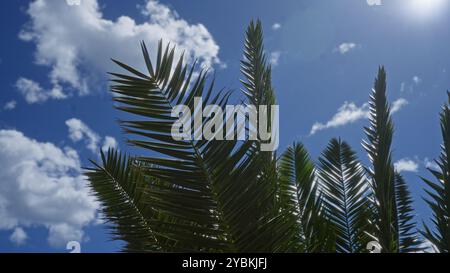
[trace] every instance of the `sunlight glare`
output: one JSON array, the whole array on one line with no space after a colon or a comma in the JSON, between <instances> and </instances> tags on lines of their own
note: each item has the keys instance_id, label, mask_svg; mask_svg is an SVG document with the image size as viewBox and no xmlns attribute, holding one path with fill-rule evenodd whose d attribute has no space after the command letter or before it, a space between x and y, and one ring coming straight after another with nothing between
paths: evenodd
<instances>
[{"instance_id":1,"label":"sunlight glare","mask_svg":"<svg viewBox=\"0 0 450 273\"><path fill-rule=\"evenodd\" d=\"M417 18L422 18L422 19L434 17L441 11L444 9L447 4L448 0L408 0L407 3L410 15L412 15Z\"/></svg>"}]
</instances>

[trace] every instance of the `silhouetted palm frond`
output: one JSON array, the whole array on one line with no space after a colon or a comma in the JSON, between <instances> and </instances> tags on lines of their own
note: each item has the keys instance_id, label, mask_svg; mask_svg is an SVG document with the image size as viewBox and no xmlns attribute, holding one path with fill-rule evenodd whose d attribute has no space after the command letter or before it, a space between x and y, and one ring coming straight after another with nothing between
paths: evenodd
<instances>
[{"instance_id":1,"label":"silhouetted palm frond","mask_svg":"<svg viewBox=\"0 0 450 273\"><path fill-rule=\"evenodd\" d=\"M424 224L425 231L421 233L436 247L439 252L446 253L450 253L450 163L448 156L450 153L450 110L448 104L445 104L440 115L441 129L443 140L442 149L440 157L436 162L439 169L435 170L431 168L428 169L434 176L437 181L433 182L427 179L422 178L424 181L432 190L425 190L430 198L425 200L432 210L433 214L432 222L435 228L433 229ZM450 104L450 93L447 92L449 99Z\"/></svg>"},{"instance_id":2,"label":"silhouetted palm frond","mask_svg":"<svg viewBox=\"0 0 450 273\"><path fill-rule=\"evenodd\" d=\"M370 222L369 221L370 215L368 197L368 182L363 168L357 158L355 153L347 143L337 139L332 139L319 160L319 175L323 202L327 218L332 222L336 237L336 249L338 252L351 253L363 252L371 238L367 234Z\"/></svg>"}]
</instances>

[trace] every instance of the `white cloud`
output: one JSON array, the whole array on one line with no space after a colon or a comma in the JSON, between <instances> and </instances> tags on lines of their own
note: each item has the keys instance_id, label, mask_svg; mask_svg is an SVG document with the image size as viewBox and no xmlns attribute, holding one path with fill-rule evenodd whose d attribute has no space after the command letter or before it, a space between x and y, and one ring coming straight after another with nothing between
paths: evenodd
<instances>
[{"instance_id":1,"label":"white cloud","mask_svg":"<svg viewBox=\"0 0 450 273\"><path fill-rule=\"evenodd\" d=\"M414 76L412 80L413 80L413 81L416 85L420 83L421 83L422 79L418 76Z\"/></svg>"},{"instance_id":2,"label":"white cloud","mask_svg":"<svg viewBox=\"0 0 450 273\"><path fill-rule=\"evenodd\" d=\"M417 172L419 167L419 164L415 161L411 159L407 158L404 158L394 163L394 167L397 172Z\"/></svg>"},{"instance_id":3,"label":"white cloud","mask_svg":"<svg viewBox=\"0 0 450 273\"><path fill-rule=\"evenodd\" d=\"M117 146L117 142L115 138L110 136L105 136L104 141L102 146L102 150L105 152L108 151L109 148L116 148Z\"/></svg>"},{"instance_id":4,"label":"white cloud","mask_svg":"<svg viewBox=\"0 0 450 273\"><path fill-rule=\"evenodd\" d=\"M367 0L367 4L371 6L377 6L382 5L382 0Z\"/></svg>"},{"instance_id":5,"label":"white cloud","mask_svg":"<svg viewBox=\"0 0 450 273\"><path fill-rule=\"evenodd\" d=\"M16 81L16 87L23 96L26 102L30 104L45 102L50 98L59 99L63 99L67 97L62 91L61 87L59 85L55 84L51 90L46 90L40 86L40 84L32 80L22 77Z\"/></svg>"},{"instance_id":6,"label":"white cloud","mask_svg":"<svg viewBox=\"0 0 450 273\"><path fill-rule=\"evenodd\" d=\"M25 231L20 227L16 227L10 237L10 241L17 245L23 245L27 239L28 237Z\"/></svg>"},{"instance_id":7,"label":"white cloud","mask_svg":"<svg viewBox=\"0 0 450 273\"><path fill-rule=\"evenodd\" d=\"M14 100L12 100L6 103L5 104L3 108L5 110L12 110L16 108L17 104L18 103Z\"/></svg>"},{"instance_id":8,"label":"white cloud","mask_svg":"<svg viewBox=\"0 0 450 273\"><path fill-rule=\"evenodd\" d=\"M279 23L275 23L272 25L272 29L275 30L277 30L281 28L281 24Z\"/></svg>"},{"instance_id":9,"label":"white cloud","mask_svg":"<svg viewBox=\"0 0 450 273\"><path fill-rule=\"evenodd\" d=\"M392 103L391 108L391 112L392 114L397 112L402 109L402 108L408 104L408 102L407 100L403 98L399 98Z\"/></svg>"},{"instance_id":10,"label":"white cloud","mask_svg":"<svg viewBox=\"0 0 450 273\"><path fill-rule=\"evenodd\" d=\"M99 149L99 145L102 139L100 135L94 131L82 121L76 118L71 118L64 123L68 126L69 134L69 138L74 142L78 142L83 140L86 145L86 148L90 150L94 154L98 153ZM105 136L101 148L103 151L107 151L110 148L117 148L117 142L115 138L111 136Z\"/></svg>"},{"instance_id":11,"label":"white cloud","mask_svg":"<svg viewBox=\"0 0 450 273\"><path fill-rule=\"evenodd\" d=\"M279 51L273 51L275 52L271 52L269 56L269 63L273 66L277 66L279 63L279 59L281 55L281 52Z\"/></svg>"},{"instance_id":12,"label":"white cloud","mask_svg":"<svg viewBox=\"0 0 450 273\"><path fill-rule=\"evenodd\" d=\"M87 147L91 152L96 153L98 152L98 145L100 140L100 136L86 125L85 123L78 119L72 118L65 122L68 127L69 131L69 137L72 141L77 142L83 140L85 141Z\"/></svg>"},{"instance_id":13,"label":"white cloud","mask_svg":"<svg viewBox=\"0 0 450 273\"><path fill-rule=\"evenodd\" d=\"M0 130L0 182L0 229L9 230L19 227L43 226L49 229L48 242L54 246L63 246L67 241L74 240L83 241L83 228L95 220L98 203L92 195L86 183L86 179L81 173L80 163L77 152L70 148L60 148L51 143L41 142L28 138L20 132L15 130Z\"/></svg>"},{"instance_id":14,"label":"white cloud","mask_svg":"<svg viewBox=\"0 0 450 273\"><path fill-rule=\"evenodd\" d=\"M356 49L358 45L354 43L343 43L338 46L338 47L334 49L334 52L339 52L341 54L345 54L351 51L352 50Z\"/></svg>"},{"instance_id":15,"label":"white cloud","mask_svg":"<svg viewBox=\"0 0 450 273\"><path fill-rule=\"evenodd\" d=\"M317 122L311 127L310 135L314 135L317 132L326 129L339 127L356 121L364 118L368 118L369 114L369 104L365 103L360 107L356 106L356 104L352 102L345 102L338 110L336 114L329 121L325 123L321 123Z\"/></svg>"},{"instance_id":16,"label":"white cloud","mask_svg":"<svg viewBox=\"0 0 450 273\"><path fill-rule=\"evenodd\" d=\"M190 62L195 58L199 58L202 64L208 67L221 62L218 57L219 47L205 26L201 24L191 24L179 17L176 12L172 11L166 6L152 0L148 1L145 6L139 8L147 21L143 23L137 23L133 18L123 15L113 20L104 18L97 0L83 0L79 6L71 6L62 1L36 0L29 4L27 11L31 21L19 32L20 40L33 42L36 47L35 57L36 64L50 68L49 79L52 86L49 90L59 89L61 94L67 97L73 93L86 94L90 92L90 87L97 86L99 81L104 80L106 72L111 70L112 65L110 58L122 60L129 64L143 69L144 65L138 44L142 40L146 42L153 57L159 38L176 45L180 52L185 51L186 60ZM55 97L47 95L43 97L38 97L33 100L43 101ZM35 91L43 91L35 86Z\"/></svg>"},{"instance_id":17,"label":"white cloud","mask_svg":"<svg viewBox=\"0 0 450 273\"><path fill-rule=\"evenodd\" d=\"M369 110L369 103L365 103L359 107L355 103L351 102L344 102L344 104L339 108L337 112L328 122L325 123L315 122L310 131L310 135L313 135L319 131L331 128L335 128L343 126L348 124L353 123L361 119L368 118L370 113ZM395 113L408 103L404 98L400 98L392 103L391 113Z\"/></svg>"}]
</instances>

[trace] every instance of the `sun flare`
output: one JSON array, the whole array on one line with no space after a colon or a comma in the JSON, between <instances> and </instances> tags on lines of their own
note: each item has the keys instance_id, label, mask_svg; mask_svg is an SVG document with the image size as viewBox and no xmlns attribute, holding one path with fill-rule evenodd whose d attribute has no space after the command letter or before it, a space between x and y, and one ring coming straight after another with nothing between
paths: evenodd
<instances>
[{"instance_id":1,"label":"sun flare","mask_svg":"<svg viewBox=\"0 0 450 273\"><path fill-rule=\"evenodd\" d=\"M446 7L448 0L407 0L408 4L409 13L417 18L431 18L439 14L439 12L443 10Z\"/></svg>"}]
</instances>

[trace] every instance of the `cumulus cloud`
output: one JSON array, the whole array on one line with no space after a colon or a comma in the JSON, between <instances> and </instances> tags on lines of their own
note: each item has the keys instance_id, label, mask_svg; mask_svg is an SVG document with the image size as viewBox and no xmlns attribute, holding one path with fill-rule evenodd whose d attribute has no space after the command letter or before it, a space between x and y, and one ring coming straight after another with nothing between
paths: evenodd
<instances>
[{"instance_id":1,"label":"cumulus cloud","mask_svg":"<svg viewBox=\"0 0 450 273\"><path fill-rule=\"evenodd\" d=\"M271 52L269 56L269 63L273 66L277 66L279 63L279 59L281 55L281 52L279 51L273 51L275 52Z\"/></svg>"},{"instance_id":2,"label":"cumulus cloud","mask_svg":"<svg viewBox=\"0 0 450 273\"><path fill-rule=\"evenodd\" d=\"M407 158L404 158L394 163L394 167L397 172L417 172L419 167L419 164L415 161L411 159Z\"/></svg>"},{"instance_id":3,"label":"cumulus cloud","mask_svg":"<svg viewBox=\"0 0 450 273\"><path fill-rule=\"evenodd\" d=\"M44 226L49 230L48 241L52 246L63 246L67 241L74 240L83 241L83 228L96 219L97 202L92 195L86 183L86 179L81 173L80 162L76 151L67 147L62 149L51 143L41 142L30 138L15 130L0 130L0 182L0 229L7 230L15 229L15 235L11 237L18 241L24 237L18 227Z\"/></svg>"},{"instance_id":4,"label":"cumulus cloud","mask_svg":"<svg viewBox=\"0 0 450 273\"><path fill-rule=\"evenodd\" d=\"M368 5L371 6L377 6L382 5L382 0L366 0Z\"/></svg>"},{"instance_id":5,"label":"cumulus cloud","mask_svg":"<svg viewBox=\"0 0 450 273\"><path fill-rule=\"evenodd\" d=\"M27 239L28 237L25 231L20 227L16 227L10 237L10 241L17 245L23 245Z\"/></svg>"},{"instance_id":6,"label":"cumulus cloud","mask_svg":"<svg viewBox=\"0 0 450 273\"><path fill-rule=\"evenodd\" d=\"M87 149L88 149L93 153L98 153L99 148L99 144L103 138L99 134L94 131L82 121L76 118L71 118L65 122L68 128L69 132L69 138L74 142L84 141ZM102 149L103 151L107 151L109 148L113 148L117 147L117 142L115 138L110 136L105 136L103 140Z\"/></svg>"},{"instance_id":7,"label":"cumulus cloud","mask_svg":"<svg viewBox=\"0 0 450 273\"><path fill-rule=\"evenodd\" d=\"M369 103L365 103L358 107L355 103L351 102L344 102L344 104L340 107L335 115L328 121L324 123L318 122L314 123L310 131L310 135L313 135L319 131L331 128L335 128L343 126L357 121L363 119L368 118L370 113L369 108ZM404 98L400 98L393 102L391 109L391 113L395 113L405 106L408 102Z\"/></svg>"},{"instance_id":8,"label":"cumulus cloud","mask_svg":"<svg viewBox=\"0 0 450 273\"><path fill-rule=\"evenodd\" d=\"M180 17L166 6L154 0L147 1L145 6L139 7L146 19L145 23L138 23L131 17L123 15L113 20L107 19L103 16L97 0L83 0L79 6L68 6L65 1L35 0L29 4L27 11L30 20L21 31L18 37L22 40L34 43L36 47L35 56L37 64L50 68L49 81L52 86L51 90L58 90L66 98L74 93L82 95L90 92L90 88L104 78L105 73L111 70L110 58L115 58L141 68L144 66L138 44L141 40L145 41L153 54L157 46L160 38L177 46L180 51L185 51L186 61L191 62L194 58L199 58L203 66L209 67L220 62L218 57L219 47L205 26L201 24L191 24ZM53 97L34 85L32 90L36 96L29 96L31 101L44 101Z\"/></svg>"},{"instance_id":9,"label":"cumulus cloud","mask_svg":"<svg viewBox=\"0 0 450 273\"><path fill-rule=\"evenodd\" d=\"M12 110L16 108L17 104L18 103L14 100L12 100L4 104L3 109L9 111L7 110Z\"/></svg>"},{"instance_id":10,"label":"cumulus cloud","mask_svg":"<svg viewBox=\"0 0 450 273\"><path fill-rule=\"evenodd\" d=\"M281 24L279 23L275 23L272 25L272 29L275 30L279 30L281 28Z\"/></svg>"},{"instance_id":11,"label":"cumulus cloud","mask_svg":"<svg viewBox=\"0 0 450 273\"><path fill-rule=\"evenodd\" d=\"M352 50L356 49L358 46L357 44L353 43L343 43L338 46L338 47L334 49L334 52L339 52L341 54L346 54Z\"/></svg>"}]
</instances>

